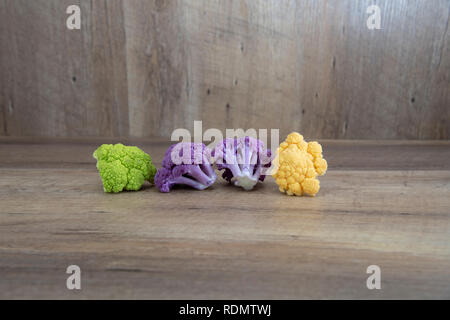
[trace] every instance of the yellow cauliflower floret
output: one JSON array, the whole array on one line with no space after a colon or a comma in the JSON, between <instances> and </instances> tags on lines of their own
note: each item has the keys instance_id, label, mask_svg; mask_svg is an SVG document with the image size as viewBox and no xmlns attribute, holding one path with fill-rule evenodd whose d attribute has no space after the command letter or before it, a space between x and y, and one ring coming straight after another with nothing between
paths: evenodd
<instances>
[{"instance_id":1,"label":"yellow cauliflower floret","mask_svg":"<svg viewBox=\"0 0 450 320\"><path fill-rule=\"evenodd\" d=\"M322 155L322 146L317 142L306 142L301 134L293 131L280 146L277 151L277 155L274 161L277 169L273 175L274 178L279 187L279 190L289 195L301 196L305 194L313 196L320 190L320 184L317 176L324 175L327 169L327 162Z\"/></svg>"}]
</instances>

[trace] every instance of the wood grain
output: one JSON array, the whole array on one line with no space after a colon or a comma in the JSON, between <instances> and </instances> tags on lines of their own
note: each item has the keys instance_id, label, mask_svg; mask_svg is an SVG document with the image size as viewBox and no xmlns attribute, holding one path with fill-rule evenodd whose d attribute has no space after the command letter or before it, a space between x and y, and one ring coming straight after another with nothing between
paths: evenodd
<instances>
[{"instance_id":1,"label":"wood grain","mask_svg":"<svg viewBox=\"0 0 450 320\"><path fill-rule=\"evenodd\" d=\"M100 1L76 0L0 0L0 60L0 136L37 136L168 137L174 129L181 127L191 129L195 120L203 120L204 128L280 128L282 137L295 129L314 138L379 139L448 139L450 135L450 39L449 26L450 2L446 0L376 1L382 12L382 30L368 30L366 9L373 1L289 0L178 1L122 0ZM65 26L65 9L70 4L80 4L82 11L82 31L69 31Z\"/></svg>"},{"instance_id":2,"label":"wood grain","mask_svg":"<svg viewBox=\"0 0 450 320\"><path fill-rule=\"evenodd\" d=\"M139 192L128 192L115 195L104 194L90 154L97 141L51 139L44 141L2 138L0 142L0 298L76 299L83 298L236 299L279 298L295 299L310 298L407 298L450 298L450 169L448 160L449 142L360 142L326 141L323 153L330 163L330 170L321 180L321 190L316 198L295 198L282 195L271 178L251 192L241 191L219 180L212 188L201 192L182 188L163 195L149 185ZM75 292L66 289L66 267L73 263L82 268L82 290ZM158 164L168 143L156 140L129 140L147 150ZM373 264L380 265L382 272L382 290L366 290L366 267ZM439 155L447 160L440 162Z\"/></svg>"},{"instance_id":3,"label":"wood grain","mask_svg":"<svg viewBox=\"0 0 450 320\"><path fill-rule=\"evenodd\" d=\"M40 0L34 1L20 0L16 1L2 0L0 4L1 24L1 79L3 118L3 135L10 136L123 136L129 133L126 60L124 24L120 0L104 1ZM80 5L83 15L81 31L69 31L66 26L66 8L73 4Z\"/></svg>"}]
</instances>

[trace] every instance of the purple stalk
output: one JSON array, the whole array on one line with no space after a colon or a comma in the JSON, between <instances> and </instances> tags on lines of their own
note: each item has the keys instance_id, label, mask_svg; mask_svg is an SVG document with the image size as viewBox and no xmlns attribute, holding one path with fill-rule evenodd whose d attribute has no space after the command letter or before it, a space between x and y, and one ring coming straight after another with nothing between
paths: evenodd
<instances>
[{"instance_id":1,"label":"purple stalk","mask_svg":"<svg viewBox=\"0 0 450 320\"><path fill-rule=\"evenodd\" d=\"M176 184L187 185L194 188L199 190L203 190L209 186L207 185L205 185L199 182L184 176L180 176L175 178L172 180L172 183Z\"/></svg>"},{"instance_id":2,"label":"purple stalk","mask_svg":"<svg viewBox=\"0 0 450 320\"><path fill-rule=\"evenodd\" d=\"M213 178L207 175L201 170L200 166L196 165L197 166L191 166L190 171L189 169L188 175L189 175L197 180L202 184L206 186L209 186L214 180Z\"/></svg>"}]
</instances>

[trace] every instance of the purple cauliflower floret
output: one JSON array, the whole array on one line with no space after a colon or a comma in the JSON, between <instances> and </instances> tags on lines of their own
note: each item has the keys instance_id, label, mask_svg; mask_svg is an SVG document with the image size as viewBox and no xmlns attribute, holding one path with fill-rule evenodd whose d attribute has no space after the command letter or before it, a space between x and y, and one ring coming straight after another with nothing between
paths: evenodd
<instances>
[{"instance_id":1,"label":"purple cauliflower floret","mask_svg":"<svg viewBox=\"0 0 450 320\"><path fill-rule=\"evenodd\" d=\"M229 182L246 190L251 190L256 185L258 181L264 181L265 177L265 168L270 168L271 164L271 153L270 149L265 149L263 142L252 137L247 136L239 138L228 138L219 143L214 150L213 153L218 170L224 170L222 177Z\"/></svg>"},{"instance_id":2,"label":"purple cauliflower floret","mask_svg":"<svg viewBox=\"0 0 450 320\"><path fill-rule=\"evenodd\" d=\"M172 145L166 152L162 164L162 168L158 169L154 179L155 184L160 191L166 193L170 191L174 185L187 185L199 190L204 190L213 184L216 179L216 175L211 165L211 155L208 148L203 143L194 143L183 142Z\"/></svg>"}]
</instances>

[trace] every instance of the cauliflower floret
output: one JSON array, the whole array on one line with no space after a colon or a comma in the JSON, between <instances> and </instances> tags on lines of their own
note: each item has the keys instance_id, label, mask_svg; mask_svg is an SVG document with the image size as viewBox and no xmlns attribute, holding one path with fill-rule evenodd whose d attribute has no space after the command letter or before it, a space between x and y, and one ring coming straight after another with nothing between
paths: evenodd
<instances>
[{"instance_id":1,"label":"cauliflower floret","mask_svg":"<svg viewBox=\"0 0 450 320\"><path fill-rule=\"evenodd\" d=\"M202 143L181 142L171 146L166 152L162 163L163 167L158 170L154 179L155 183L160 192L169 193L174 185L186 185L199 190L203 190L211 186L216 181L216 175L211 164L211 155L209 149Z\"/></svg>"},{"instance_id":2,"label":"cauliflower floret","mask_svg":"<svg viewBox=\"0 0 450 320\"><path fill-rule=\"evenodd\" d=\"M271 150L265 148L263 142L255 138L248 136L237 138L227 138L220 142L213 151L213 155L215 159L218 170L224 170L222 177L229 182L248 191L253 189L259 181L263 182L265 178L265 173L264 169L271 167Z\"/></svg>"},{"instance_id":3,"label":"cauliflower floret","mask_svg":"<svg viewBox=\"0 0 450 320\"><path fill-rule=\"evenodd\" d=\"M306 142L299 133L293 131L280 146L277 151L277 155L274 161L276 168L275 172L273 176L281 192L291 195L301 196L305 194L313 196L320 190L320 184L317 176L324 175L327 169L327 162L322 155L322 148L320 144L316 142Z\"/></svg>"},{"instance_id":4,"label":"cauliflower floret","mask_svg":"<svg viewBox=\"0 0 450 320\"><path fill-rule=\"evenodd\" d=\"M124 190L135 191L139 190L142 186L145 180L153 183L156 170L149 155L137 147L133 146L125 146L119 143L114 145L110 144L104 144L97 149L93 155L97 162L97 167L103 183L104 191L117 193Z\"/></svg>"}]
</instances>

